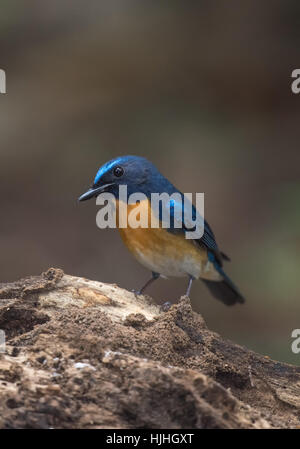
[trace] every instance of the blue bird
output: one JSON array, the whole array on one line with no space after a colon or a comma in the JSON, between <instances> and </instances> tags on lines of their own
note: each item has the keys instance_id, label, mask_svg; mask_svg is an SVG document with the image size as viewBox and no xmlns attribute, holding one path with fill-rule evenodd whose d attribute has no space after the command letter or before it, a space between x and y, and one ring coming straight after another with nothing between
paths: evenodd
<instances>
[{"instance_id":1,"label":"blue bird","mask_svg":"<svg viewBox=\"0 0 300 449\"><path fill-rule=\"evenodd\" d=\"M183 201L180 205L173 202L170 206L171 219L168 228L160 227L118 227L123 242L140 263L152 272L152 277L137 293L142 294L151 283L160 277L178 277L185 276L189 278L186 295L189 296L193 280L201 278L214 297L220 300L227 305L232 305L236 303L243 303L244 299L240 292L223 270L223 260L230 260L224 253L219 250L214 234L208 223L204 219L204 231L201 238L193 239L187 239L185 234L188 230L185 224L182 211L182 226L179 228L174 225L176 208L185 206ZM146 199L145 204L138 203L139 208L147 207L147 213L151 212L151 193L183 194L162 175L152 163L143 157L131 156L122 156L109 161L98 170L92 187L78 198L78 201L84 201L97 196L103 192L110 192L116 197L117 226L119 222L118 212L120 204L119 186L126 185L128 196L137 192L143 193ZM127 205L127 213L129 214L136 205ZM157 219L162 224L162 210L160 209Z\"/></svg>"}]
</instances>

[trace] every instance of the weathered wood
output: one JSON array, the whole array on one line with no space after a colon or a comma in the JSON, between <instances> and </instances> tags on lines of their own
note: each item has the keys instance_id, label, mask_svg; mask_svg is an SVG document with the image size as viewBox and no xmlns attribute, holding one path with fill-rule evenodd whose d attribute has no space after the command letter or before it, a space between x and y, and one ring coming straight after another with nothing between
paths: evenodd
<instances>
[{"instance_id":1,"label":"weathered wood","mask_svg":"<svg viewBox=\"0 0 300 449\"><path fill-rule=\"evenodd\" d=\"M149 427L156 428L282 428L299 426L300 406L300 368L277 362L224 339L207 328L202 317L192 310L189 299L184 297L165 313L147 297L139 296L113 285L65 275L60 269L50 269L46 273L10 284L0 284L0 329L5 330L7 341L6 353L0 355L0 427L117 428Z\"/></svg>"}]
</instances>

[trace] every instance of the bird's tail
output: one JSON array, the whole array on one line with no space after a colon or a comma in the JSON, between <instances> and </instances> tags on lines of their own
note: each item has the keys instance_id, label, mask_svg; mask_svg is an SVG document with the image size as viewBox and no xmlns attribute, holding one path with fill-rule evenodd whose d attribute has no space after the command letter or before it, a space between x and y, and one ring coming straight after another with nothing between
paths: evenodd
<instances>
[{"instance_id":1,"label":"bird's tail","mask_svg":"<svg viewBox=\"0 0 300 449\"><path fill-rule=\"evenodd\" d=\"M215 267L218 272L223 276L223 280L219 281L214 281L202 279L205 284L208 288L214 297L221 301L225 304L229 306L229 305L233 305L237 303L244 303L245 299L234 284L219 265L215 262Z\"/></svg>"}]
</instances>

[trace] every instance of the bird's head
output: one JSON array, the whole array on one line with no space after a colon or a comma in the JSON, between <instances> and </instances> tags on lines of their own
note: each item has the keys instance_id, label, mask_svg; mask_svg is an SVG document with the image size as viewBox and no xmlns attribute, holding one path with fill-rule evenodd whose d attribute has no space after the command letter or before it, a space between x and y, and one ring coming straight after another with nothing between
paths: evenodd
<instances>
[{"instance_id":1,"label":"bird's head","mask_svg":"<svg viewBox=\"0 0 300 449\"><path fill-rule=\"evenodd\" d=\"M111 160L103 165L98 171L90 189L79 197L77 201L84 201L95 197L103 192L108 192L113 193L118 199L119 185L126 185L127 187L128 194L139 192L147 193L152 191L156 191L158 185L164 179L153 164L145 158L136 156L123 156Z\"/></svg>"}]
</instances>

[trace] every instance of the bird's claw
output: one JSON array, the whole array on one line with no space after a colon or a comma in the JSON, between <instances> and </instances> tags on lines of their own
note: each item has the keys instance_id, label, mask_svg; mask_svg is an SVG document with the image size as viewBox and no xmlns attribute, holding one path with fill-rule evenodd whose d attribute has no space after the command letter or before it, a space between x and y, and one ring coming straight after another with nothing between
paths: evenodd
<instances>
[{"instance_id":1,"label":"bird's claw","mask_svg":"<svg viewBox=\"0 0 300 449\"><path fill-rule=\"evenodd\" d=\"M131 292L135 294L137 296L141 295L142 294L141 290L132 289Z\"/></svg>"},{"instance_id":2,"label":"bird's claw","mask_svg":"<svg viewBox=\"0 0 300 449\"><path fill-rule=\"evenodd\" d=\"M171 308L172 304L168 301L164 303L160 306L160 308L162 312L166 312Z\"/></svg>"}]
</instances>

